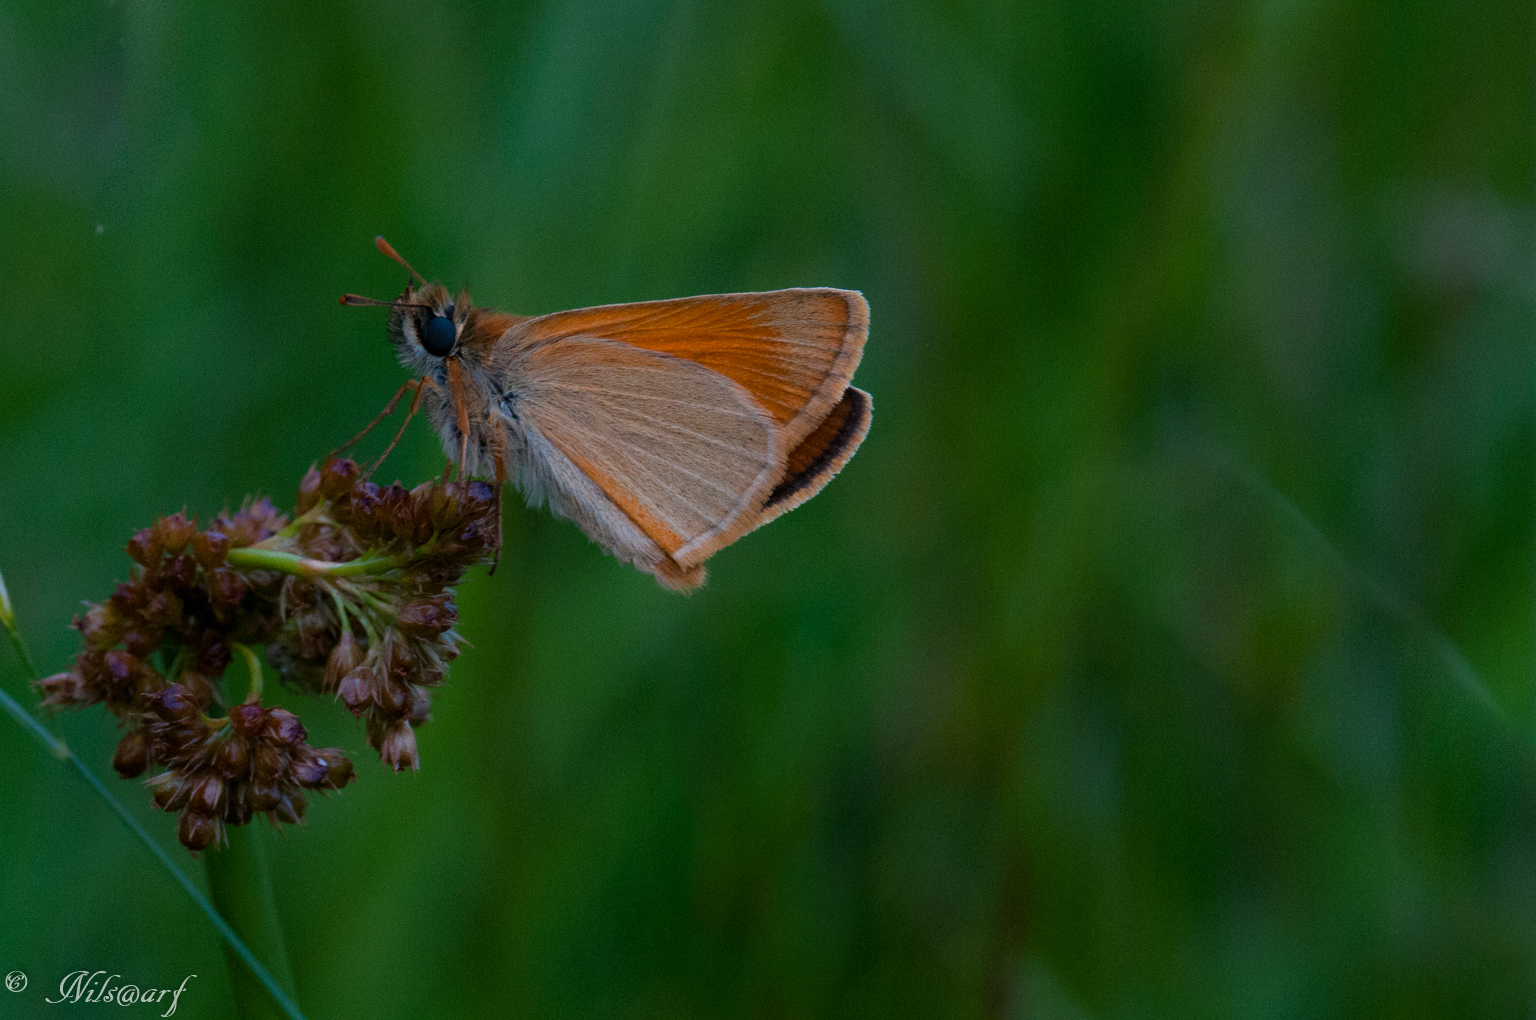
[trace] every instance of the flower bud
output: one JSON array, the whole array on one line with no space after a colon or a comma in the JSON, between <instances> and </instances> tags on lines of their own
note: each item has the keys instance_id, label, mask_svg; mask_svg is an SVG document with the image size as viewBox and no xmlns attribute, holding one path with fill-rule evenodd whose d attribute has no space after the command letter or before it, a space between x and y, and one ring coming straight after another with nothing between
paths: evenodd
<instances>
[{"instance_id":1,"label":"flower bud","mask_svg":"<svg viewBox=\"0 0 1536 1020\"><path fill-rule=\"evenodd\" d=\"M230 542L227 536L215 529L194 534L192 541L193 554L198 563L206 570L211 571L224 564L230 547Z\"/></svg>"},{"instance_id":2,"label":"flower bud","mask_svg":"<svg viewBox=\"0 0 1536 1020\"><path fill-rule=\"evenodd\" d=\"M301 515L306 513L320 502L320 493L322 478L320 471L312 464L301 481L295 503L295 512Z\"/></svg>"},{"instance_id":3,"label":"flower bud","mask_svg":"<svg viewBox=\"0 0 1536 1020\"><path fill-rule=\"evenodd\" d=\"M260 741L255 746L253 757L253 772L255 779L276 782L286 770L289 757L271 743Z\"/></svg>"},{"instance_id":4,"label":"flower bud","mask_svg":"<svg viewBox=\"0 0 1536 1020\"><path fill-rule=\"evenodd\" d=\"M432 487L428 494L429 507L434 531L442 531L449 530L458 522L462 512L463 501L461 492L462 486L455 484L437 484Z\"/></svg>"},{"instance_id":5,"label":"flower bud","mask_svg":"<svg viewBox=\"0 0 1536 1020\"><path fill-rule=\"evenodd\" d=\"M439 554L452 557L460 557L471 556L485 548L489 542L483 529L476 521L468 521L440 538L436 549Z\"/></svg>"},{"instance_id":6,"label":"flower bud","mask_svg":"<svg viewBox=\"0 0 1536 1020\"><path fill-rule=\"evenodd\" d=\"M214 839L217 833L217 825L211 817L190 811L183 811L178 822L178 838L183 845L195 852L205 849Z\"/></svg>"},{"instance_id":7,"label":"flower bud","mask_svg":"<svg viewBox=\"0 0 1536 1020\"><path fill-rule=\"evenodd\" d=\"M148 598L150 593L138 582L132 583L119 583L115 586L114 593L107 602L119 616L126 617L133 615L136 611Z\"/></svg>"},{"instance_id":8,"label":"flower bud","mask_svg":"<svg viewBox=\"0 0 1536 1020\"><path fill-rule=\"evenodd\" d=\"M223 779L236 780L243 778L248 770L251 758L248 742L237 736L224 741L219 745L215 755L214 768Z\"/></svg>"},{"instance_id":9,"label":"flower bud","mask_svg":"<svg viewBox=\"0 0 1536 1020\"><path fill-rule=\"evenodd\" d=\"M128 691L140 668L140 660L134 655L126 651L114 649L106 653L103 662L107 676L107 682L112 688Z\"/></svg>"},{"instance_id":10,"label":"flower bud","mask_svg":"<svg viewBox=\"0 0 1536 1020\"><path fill-rule=\"evenodd\" d=\"M187 807L188 811L211 816L219 814L222 805L225 787L222 779L214 774L208 773L195 780Z\"/></svg>"},{"instance_id":11,"label":"flower bud","mask_svg":"<svg viewBox=\"0 0 1536 1020\"><path fill-rule=\"evenodd\" d=\"M353 764L339 748L324 748L317 752L319 759L324 761L328 771L325 785L338 790L357 779Z\"/></svg>"},{"instance_id":12,"label":"flower bud","mask_svg":"<svg viewBox=\"0 0 1536 1020\"><path fill-rule=\"evenodd\" d=\"M198 672L208 676L220 676L231 661L232 652L228 645L222 640L218 638L216 632L209 631L193 652L193 661Z\"/></svg>"},{"instance_id":13,"label":"flower bud","mask_svg":"<svg viewBox=\"0 0 1536 1020\"><path fill-rule=\"evenodd\" d=\"M43 696L42 705L46 708L53 709L89 703L97 699L91 697L88 686L83 676L76 669L51 675L37 682L36 686Z\"/></svg>"},{"instance_id":14,"label":"flower bud","mask_svg":"<svg viewBox=\"0 0 1536 1020\"><path fill-rule=\"evenodd\" d=\"M435 638L453 626L456 618L456 610L451 603L445 602L440 604L430 601L422 601L409 604L397 612L396 623L401 629L414 636L427 639Z\"/></svg>"},{"instance_id":15,"label":"flower bud","mask_svg":"<svg viewBox=\"0 0 1536 1020\"><path fill-rule=\"evenodd\" d=\"M80 631L85 641L94 647L103 649L112 647L122 639L126 626L125 621L108 605L92 605L84 616L75 618L74 624Z\"/></svg>"},{"instance_id":16,"label":"flower bud","mask_svg":"<svg viewBox=\"0 0 1536 1020\"><path fill-rule=\"evenodd\" d=\"M274 534L283 527L284 519L268 499L262 498L243 508L231 518L220 518L217 529L229 538L232 547L238 548L249 546Z\"/></svg>"},{"instance_id":17,"label":"flower bud","mask_svg":"<svg viewBox=\"0 0 1536 1020\"><path fill-rule=\"evenodd\" d=\"M378 691L378 701L381 711L390 718L400 717L404 715L411 701L408 689L410 685L397 682L392 680L381 685Z\"/></svg>"},{"instance_id":18,"label":"flower bud","mask_svg":"<svg viewBox=\"0 0 1536 1020\"><path fill-rule=\"evenodd\" d=\"M354 715L360 715L371 701L376 681L374 671L367 666L359 666L347 674L337 686L337 695Z\"/></svg>"},{"instance_id":19,"label":"flower bud","mask_svg":"<svg viewBox=\"0 0 1536 1020\"><path fill-rule=\"evenodd\" d=\"M420 686L412 685L410 689L410 703L405 713L405 718L413 724L417 724L428 721L430 717L430 698L424 689Z\"/></svg>"},{"instance_id":20,"label":"flower bud","mask_svg":"<svg viewBox=\"0 0 1536 1020\"><path fill-rule=\"evenodd\" d=\"M302 742L306 736L306 730L296 715L282 708L275 708L268 711L266 721L262 731L262 738L281 744L290 745Z\"/></svg>"},{"instance_id":21,"label":"flower bud","mask_svg":"<svg viewBox=\"0 0 1536 1020\"><path fill-rule=\"evenodd\" d=\"M153 803L156 808L166 811L179 811L184 807L189 797L193 782L187 777L167 772L153 782Z\"/></svg>"},{"instance_id":22,"label":"flower bud","mask_svg":"<svg viewBox=\"0 0 1536 1020\"><path fill-rule=\"evenodd\" d=\"M412 545L418 546L424 544L430 540L435 529L432 522L431 501L431 492L436 484L429 482L419 486L410 492L411 511L413 523L409 540Z\"/></svg>"},{"instance_id":23,"label":"flower bud","mask_svg":"<svg viewBox=\"0 0 1536 1020\"><path fill-rule=\"evenodd\" d=\"M418 657L406 640L391 640L387 638L382 644L381 664L387 667L387 677L402 684L409 683L419 671Z\"/></svg>"},{"instance_id":24,"label":"flower bud","mask_svg":"<svg viewBox=\"0 0 1536 1020\"><path fill-rule=\"evenodd\" d=\"M220 567L209 571L206 578L207 587L210 600L215 606L231 608L239 605L249 590L247 582L239 572L228 568Z\"/></svg>"},{"instance_id":25,"label":"flower bud","mask_svg":"<svg viewBox=\"0 0 1536 1020\"><path fill-rule=\"evenodd\" d=\"M214 699L214 693L212 687L207 678L192 670L183 670L178 682L186 689L186 695L189 699L202 706L210 705Z\"/></svg>"},{"instance_id":26,"label":"flower bud","mask_svg":"<svg viewBox=\"0 0 1536 1020\"><path fill-rule=\"evenodd\" d=\"M183 553L174 557L165 564L164 575L169 582L176 588L180 590L189 590L196 584L197 576L197 569L195 560L189 555Z\"/></svg>"},{"instance_id":27,"label":"flower bud","mask_svg":"<svg viewBox=\"0 0 1536 1020\"><path fill-rule=\"evenodd\" d=\"M343 678L358 666L363 658L363 651L349 628L343 630L340 638L328 658L324 674L323 685L324 690L337 690Z\"/></svg>"},{"instance_id":28,"label":"flower bud","mask_svg":"<svg viewBox=\"0 0 1536 1020\"><path fill-rule=\"evenodd\" d=\"M285 520L284 515L280 513L270 499L263 497L254 501L241 512L245 517L255 523L262 532L261 538L266 538L281 528Z\"/></svg>"},{"instance_id":29,"label":"flower bud","mask_svg":"<svg viewBox=\"0 0 1536 1020\"><path fill-rule=\"evenodd\" d=\"M178 625L182 619L183 605L182 600L172 592L160 592L153 597L143 611L144 618L152 624L162 627L170 627Z\"/></svg>"},{"instance_id":30,"label":"flower bud","mask_svg":"<svg viewBox=\"0 0 1536 1020\"><path fill-rule=\"evenodd\" d=\"M328 458L320 470L320 490L325 499L338 500L348 495L355 485L360 474L360 470L357 464L349 458L338 459Z\"/></svg>"},{"instance_id":31,"label":"flower bud","mask_svg":"<svg viewBox=\"0 0 1536 1020\"><path fill-rule=\"evenodd\" d=\"M380 494L388 509L387 518L388 529L394 538L410 542L415 532L415 519L411 496L399 483L395 481Z\"/></svg>"},{"instance_id":32,"label":"flower bud","mask_svg":"<svg viewBox=\"0 0 1536 1020\"><path fill-rule=\"evenodd\" d=\"M293 781L306 788L318 788L324 785L329 773L328 762L311 748L305 747L295 754L290 767L290 771Z\"/></svg>"},{"instance_id":33,"label":"flower bud","mask_svg":"<svg viewBox=\"0 0 1536 1020\"><path fill-rule=\"evenodd\" d=\"M293 780L300 786L311 789L338 789L356 777L351 764L338 748L315 749L306 747L294 757L291 769Z\"/></svg>"},{"instance_id":34,"label":"flower bud","mask_svg":"<svg viewBox=\"0 0 1536 1020\"><path fill-rule=\"evenodd\" d=\"M332 649L329 618L321 607L316 606L310 609L292 614L294 628L297 632L297 652L303 660L317 664L327 659Z\"/></svg>"},{"instance_id":35,"label":"flower bud","mask_svg":"<svg viewBox=\"0 0 1536 1020\"><path fill-rule=\"evenodd\" d=\"M153 529L153 537L166 552L174 555L181 552L191 539L196 530L194 525L187 520L184 511L158 520Z\"/></svg>"},{"instance_id":36,"label":"flower bud","mask_svg":"<svg viewBox=\"0 0 1536 1020\"><path fill-rule=\"evenodd\" d=\"M115 770L125 779L135 778L144 772L148 764L149 750L146 735L142 729L134 729L127 733L120 741L116 749L112 764Z\"/></svg>"},{"instance_id":37,"label":"flower bud","mask_svg":"<svg viewBox=\"0 0 1536 1020\"><path fill-rule=\"evenodd\" d=\"M402 720L389 727L379 748L381 760L394 771L398 772L403 768L419 769L417 745L413 730L409 723Z\"/></svg>"},{"instance_id":38,"label":"flower bud","mask_svg":"<svg viewBox=\"0 0 1536 1020\"><path fill-rule=\"evenodd\" d=\"M153 713L167 723L188 722L200 715L202 706L192 699L188 690L183 684L178 683L170 686L161 691L148 695L146 699Z\"/></svg>"},{"instance_id":39,"label":"flower bud","mask_svg":"<svg viewBox=\"0 0 1536 1020\"><path fill-rule=\"evenodd\" d=\"M204 739L208 734L207 728L199 719L171 722L153 718L146 720L145 728L151 735L151 756L172 766L173 770L182 770L196 757L204 745Z\"/></svg>"},{"instance_id":40,"label":"flower bud","mask_svg":"<svg viewBox=\"0 0 1536 1020\"><path fill-rule=\"evenodd\" d=\"M456 585L462 578L465 572L464 565L442 558L443 549L437 546L432 557L421 560L406 569L401 576L401 591L414 594L436 594Z\"/></svg>"},{"instance_id":41,"label":"flower bud","mask_svg":"<svg viewBox=\"0 0 1536 1020\"><path fill-rule=\"evenodd\" d=\"M237 736L247 740L254 739L259 733L266 720L266 712L257 704L240 704L231 708L229 716L232 729Z\"/></svg>"},{"instance_id":42,"label":"flower bud","mask_svg":"<svg viewBox=\"0 0 1536 1020\"><path fill-rule=\"evenodd\" d=\"M307 800L297 790L286 793L274 810L274 814L280 821L290 824L298 824L302 821L307 805Z\"/></svg>"},{"instance_id":43,"label":"flower bud","mask_svg":"<svg viewBox=\"0 0 1536 1020\"><path fill-rule=\"evenodd\" d=\"M162 636L161 629L142 623L124 633L122 640L127 651L141 659L148 659L159 647Z\"/></svg>"},{"instance_id":44,"label":"flower bud","mask_svg":"<svg viewBox=\"0 0 1536 1020\"><path fill-rule=\"evenodd\" d=\"M247 802L253 811L263 812L275 809L280 802L282 797L279 785L275 779L258 779L246 787L247 792L246 797Z\"/></svg>"},{"instance_id":45,"label":"flower bud","mask_svg":"<svg viewBox=\"0 0 1536 1020\"><path fill-rule=\"evenodd\" d=\"M254 813L249 803L246 793L249 787L243 784L230 788L230 793L226 800L224 820L228 825L243 825L249 823Z\"/></svg>"},{"instance_id":46,"label":"flower bud","mask_svg":"<svg viewBox=\"0 0 1536 1020\"><path fill-rule=\"evenodd\" d=\"M352 511L353 530L359 538L366 542L370 542L376 539L383 529L383 521L386 515L386 508L376 484L366 481L354 486L350 499Z\"/></svg>"},{"instance_id":47,"label":"flower bud","mask_svg":"<svg viewBox=\"0 0 1536 1020\"><path fill-rule=\"evenodd\" d=\"M369 745L376 749L381 748L385 737L392 721L386 720L380 712L369 712L366 717L365 726L366 739Z\"/></svg>"},{"instance_id":48,"label":"flower bud","mask_svg":"<svg viewBox=\"0 0 1536 1020\"><path fill-rule=\"evenodd\" d=\"M110 677L106 672L104 651L96 649L87 649L76 656L75 671L80 674L88 688L101 688L110 683Z\"/></svg>"},{"instance_id":49,"label":"flower bud","mask_svg":"<svg viewBox=\"0 0 1536 1020\"><path fill-rule=\"evenodd\" d=\"M136 533L126 546L126 550L131 558L140 565L148 567L160 559L162 551L160 544L156 537L153 529L145 528Z\"/></svg>"}]
</instances>

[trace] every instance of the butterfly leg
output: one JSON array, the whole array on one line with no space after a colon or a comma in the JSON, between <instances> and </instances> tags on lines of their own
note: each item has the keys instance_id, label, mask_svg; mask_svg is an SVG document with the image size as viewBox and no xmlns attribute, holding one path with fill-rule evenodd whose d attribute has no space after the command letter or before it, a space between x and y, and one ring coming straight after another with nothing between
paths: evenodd
<instances>
[{"instance_id":1,"label":"butterfly leg","mask_svg":"<svg viewBox=\"0 0 1536 1020\"><path fill-rule=\"evenodd\" d=\"M487 576L493 576L499 564L504 536L504 515L503 492L505 485L505 466L503 446L504 441L496 438L493 442L493 459L495 467L496 501L495 510L498 528L493 561ZM497 429L493 429L491 434L495 436L504 434Z\"/></svg>"},{"instance_id":2,"label":"butterfly leg","mask_svg":"<svg viewBox=\"0 0 1536 1020\"><path fill-rule=\"evenodd\" d=\"M332 451L328 456L333 459L350 448L362 439L384 419L392 413L407 390L416 389L420 384L418 380L412 379L402 385L375 418L362 430L346 443Z\"/></svg>"},{"instance_id":3,"label":"butterfly leg","mask_svg":"<svg viewBox=\"0 0 1536 1020\"><path fill-rule=\"evenodd\" d=\"M423 383L431 381L424 378L420 380L411 380L402 388L401 393L407 388L415 389L415 393L407 412L405 419L383 452L362 475L363 480L369 478L377 469L397 445L408 425L419 409L426 387Z\"/></svg>"},{"instance_id":4,"label":"butterfly leg","mask_svg":"<svg viewBox=\"0 0 1536 1020\"><path fill-rule=\"evenodd\" d=\"M457 357L447 357L446 362L460 436L460 456L458 460L458 476L461 480L466 475L465 466L469 436L469 421L468 410L464 400L463 385L460 365Z\"/></svg>"}]
</instances>

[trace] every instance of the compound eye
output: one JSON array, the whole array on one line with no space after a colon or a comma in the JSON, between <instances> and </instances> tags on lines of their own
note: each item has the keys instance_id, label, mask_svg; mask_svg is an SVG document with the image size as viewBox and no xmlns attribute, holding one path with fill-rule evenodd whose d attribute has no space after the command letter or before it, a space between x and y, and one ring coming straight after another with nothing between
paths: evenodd
<instances>
[{"instance_id":1,"label":"compound eye","mask_svg":"<svg viewBox=\"0 0 1536 1020\"><path fill-rule=\"evenodd\" d=\"M421 345L432 356L446 357L455 347L456 333L452 319L448 316L433 314L427 320L421 331Z\"/></svg>"}]
</instances>

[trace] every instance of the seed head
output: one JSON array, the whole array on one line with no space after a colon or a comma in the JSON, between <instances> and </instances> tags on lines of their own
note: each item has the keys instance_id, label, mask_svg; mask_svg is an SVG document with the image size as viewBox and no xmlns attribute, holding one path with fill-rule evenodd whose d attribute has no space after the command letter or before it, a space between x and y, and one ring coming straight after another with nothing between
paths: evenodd
<instances>
[{"instance_id":1,"label":"seed head","mask_svg":"<svg viewBox=\"0 0 1536 1020\"><path fill-rule=\"evenodd\" d=\"M441 684L461 645L452 590L469 567L489 562L498 530L496 491L486 483L433 481L409 491L398 482L382 487L364 478L353 460L330 458L303 476L292 522L265 499L248 500L236 513L220 513L203 529L183 511L160 519L129 539L130 576L102 603L89 605L74 621L83 643L70 669L37 682L44 707L57 710L101 703L126 727L112 761L123 778L140 777L153 766L163 770L147 780L155 808L178 814L178 839L195 852L223 839L225 829L264 814L275 824L301 822L309 806L305 791L336 792L357 778L353 764L339 748L311 748L301 719L288 709L264 705L255 682L247 700L228 696L226 676L236 645L261 646L283 680L305 692L329 692L363 722L365 737L391 771L420 768L416 728L430 719L430 690ZM9 620L9 604L0 581L0 624ZM330 564L348 564L345 574L326 569Z\"/></svg>"}]
</instances>

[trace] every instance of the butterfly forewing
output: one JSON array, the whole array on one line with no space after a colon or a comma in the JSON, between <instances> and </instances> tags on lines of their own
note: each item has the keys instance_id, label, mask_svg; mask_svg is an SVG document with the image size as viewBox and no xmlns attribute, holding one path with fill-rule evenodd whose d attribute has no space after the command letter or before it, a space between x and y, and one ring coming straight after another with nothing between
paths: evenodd
<instances>
[{"instance_id":1,"label":"butterfly forewing","mask_svg":"<svg viewBox=\"0 0 1536 1020\"><path fill-rule=\"evenodd\" d=\"M742 387L719 372L690 361L607 338L572 336L523 349L506 367L505 378L515 396L514 410L599 487L606 498L681 568L692 567L747 528L783 472L784 451L773 419Z\"/></svg>"},{"instance_id":2,"label":"butterfly forewing","mask_svg":"<svg viewBox=\"0 0 1536 1020\"><path fill-rule=\"evenodd\" d=\"M868 327L868 307L859 293L827 288L803 288L760 293L726 294L595 307L551 314L522 322L506 332L509 345L518 347L578 336L606 338L694 362L723 375L744 388L771 417L786 450L792 449L819 427L841 399L860 358Z\"/></svg>"}]
</instances>

